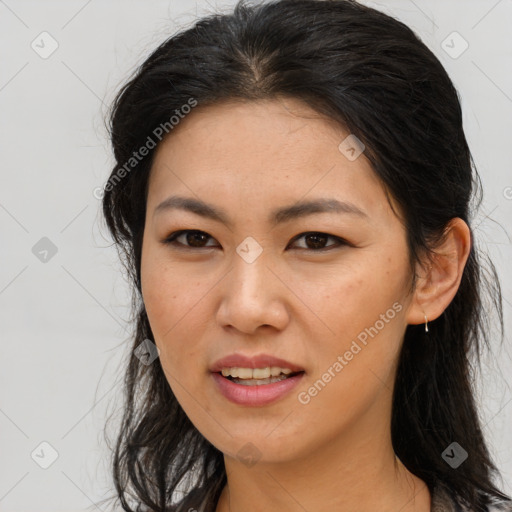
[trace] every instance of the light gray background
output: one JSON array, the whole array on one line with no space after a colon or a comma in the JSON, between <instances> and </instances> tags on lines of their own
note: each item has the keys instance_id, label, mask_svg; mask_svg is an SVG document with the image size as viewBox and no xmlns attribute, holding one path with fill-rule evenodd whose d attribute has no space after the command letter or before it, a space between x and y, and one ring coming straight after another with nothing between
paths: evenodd
<instances>
[{"instance_id":1,"label":"light gray background","mask_svg":"<svg viewBox=\"0 0 512 512\"><path fill-rule=\"evenodd\" d=\"M99 213L100 204L92 190L104 184L114 163L102 121L107 107L123 81L159 43L179 28L191 25L196 17L234 4L184 0L146 1L32 1L0 0L0 106L1 110L0 267L0 511L64 511L95 510L93 503L108 495L112 488L102 432L107 411L120 404L123 361L127 354L129 292ZM445 65L462 97L466 133L484 183L485 201L476 221L478 242L495 261L501 278L505 300L506 346L486 359L479 401L489 442L505 483L504 490L512 494L511 302L511 248L509 236L512 207L512 110L512 0L466 0L384 0L366 3L396 16L414 29ZM58 44L57 50L45 60L31 48L46 30ZM44 264L31 250L42 237L50 238L58 252ZM52 452L40 442L48 442L59 454L49 469L42 469L34 460L44 461ZM457 31L470 47L455 59L443 49L459 53L464 42L452 32ZM50 40L45 38L45 49L50 49Z\"/></svg>"}]
</instances>

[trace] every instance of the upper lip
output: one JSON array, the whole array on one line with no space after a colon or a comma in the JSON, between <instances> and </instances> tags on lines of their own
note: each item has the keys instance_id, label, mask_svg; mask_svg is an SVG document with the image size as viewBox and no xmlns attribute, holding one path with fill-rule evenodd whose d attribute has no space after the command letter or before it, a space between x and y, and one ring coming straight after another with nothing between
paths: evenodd
<instances>
[{"instance_id":1,"label":"upper lip","mask_svg":"<svg viewBox=\"0 0 512 512\"><path fill-rule=\"evenodd\" d=\"M295 372L305 371L304 369L290 362L280 358L266 354L261 354L249 357L242 354L232 354L218 360L211 365L210 370L212 372L220 372L224 368L232 368L236 367L243 368L249 368L253 369L257 368L276 367L287 368Z\"/></svg>"}]
</instances>

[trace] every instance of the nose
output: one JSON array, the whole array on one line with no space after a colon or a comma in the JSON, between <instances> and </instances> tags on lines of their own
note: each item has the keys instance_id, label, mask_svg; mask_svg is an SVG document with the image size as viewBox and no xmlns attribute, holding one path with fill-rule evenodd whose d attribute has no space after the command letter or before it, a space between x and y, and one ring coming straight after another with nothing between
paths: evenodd
<instances>
[{"instance_id":1,"label":"nose","mask_svg":"<svg viewBox=\"0 0 512 512\"><path fill-rule=\"evenodd\" d=\"M286 298L290 291L276 275L276 271L270 268L262 254L250 264L237 255L234 259L234 266L222 281L221 288L222 300L217 313L218 324L223 327L230 327L246 334L254 334L260 327L273 328L279 330L284 329L289 321L289 313L287 306Z\"/></svg>"}]
</instances>

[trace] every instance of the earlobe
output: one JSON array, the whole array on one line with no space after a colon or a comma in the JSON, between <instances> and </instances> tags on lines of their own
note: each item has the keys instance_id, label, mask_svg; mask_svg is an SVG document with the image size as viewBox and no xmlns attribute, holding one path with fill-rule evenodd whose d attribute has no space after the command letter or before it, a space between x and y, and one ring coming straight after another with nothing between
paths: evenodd
<instances>
[{"instance_id":1,"label":"earlobe","mask_svg":"<svg viewBox=\"0 0 512 512\"><path fill-rule=\"evenodd\" d=\"M443 239L433 251L431 258L431 264L418 263L419 277L416 284L413 299L407 315L407 324L419 324L424 323L428 331L428 322L437 319L448 306L456 295L471 248L471 233L467 224L461 219L457 217L452 219L447 225Z\"/></svg>"}]
</instances>

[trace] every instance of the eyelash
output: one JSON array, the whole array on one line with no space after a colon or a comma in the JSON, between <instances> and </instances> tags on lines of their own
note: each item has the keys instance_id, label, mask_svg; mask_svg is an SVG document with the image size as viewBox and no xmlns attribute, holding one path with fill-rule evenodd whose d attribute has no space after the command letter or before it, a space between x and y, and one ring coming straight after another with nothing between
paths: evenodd
<instances>
[{"instance_id":1,"label":"eyelash","mask_svg":"<svg viewBox=\"0 0 512 512\"><path fill-rule=\"evenodd\" d=\"M162 241L163 244L175 246L181 250L198 250L214 248L214 246L197 247L193 247L180 243L176 242L176 239L183 234L196 233L205 235L211 239L214 239L208 233L198 230L180 230L170 234L167 238ZM298 235L292 239L292 243L308 235L322 235L335 240L338 245L332 245L319 249L299 248L299 250L303 250L315 252L325 252L344 245L351 246L351 244L342 238L327 233L311 231L313 232L305 232Z\"/></svg>"}]
</instances>

